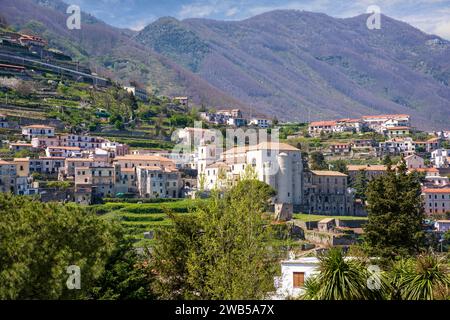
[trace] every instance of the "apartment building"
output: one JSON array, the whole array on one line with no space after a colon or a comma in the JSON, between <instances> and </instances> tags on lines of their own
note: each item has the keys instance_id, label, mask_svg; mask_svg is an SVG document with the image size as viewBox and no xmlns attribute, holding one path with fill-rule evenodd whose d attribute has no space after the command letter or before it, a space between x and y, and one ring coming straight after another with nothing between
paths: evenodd
<instances>
[{"instance_id":1,"label":"apartment building","mask_svg":"<svg viewBox=\"0 0 450 320\"><path fill-rule=\"evenodd\" d=\"M361 119L357 119L345 118L347 119L343 119L337 120L335 125L333 129L334 132L362 132L365 126L365 124Z\"/></svg>"},{"instance_id":2,"label":"apartment building","mask_svg":"<svg viewBox=\"0 0 450 320\"><path fill-rule=\"evenodd\" d=\"M116 193L124 193L122 194L130 193L137 194L137 183L136 168L122 168L116 164L115 166L116 170L116 174L115 189Z\"/></svg>"},{"instance_id":3,"label":"apartment building","mask_svg":"<svg viewBox=\"0 0 450 320\"><path fill-rule=\"evenodd\" d=\"M386 115L379 115L363 116L361 121L365 122L368 127L373 130L380 133L384 133L387 127L410 127L410 115L406 114L388 114Z\"/></svg>"},{"instance_id":4,"label":"apartment building","mask_svg":"<svg viewBox=\"0 0 450 320\"><path fill-rule=\"evenodd\" d=\"M66 158L64 157L40 157L37 159L30 159L29 164L29 169L31 173L35 172L50 175L59 174L60 168L63 168L65 163Z\"/></svg>"},{"instance_id":5,"label":"apartment building","mask_svg":"<svg viewBox=\"0 0 450 320\"><path fill-rule=\"evenodd\" d=\"M397 126L395 127L386 127L385 129L387 136L391 138L398 137L404 137L409 135L410 133L411 128L406 126Z\"/></svg>"},{"instance_id":6,"label":"apartment building","mask_svg":"<svg viewBox=\"0 0 450 320\"><path fill-rule=\"evenodd\" d=\"M55 134L55 128L50 126L44 125L30 125L22 127L22 135L26 137L29 141L30 140L34 137L38 136L42 136L53 137Z\"/></svg>"},{"instance_id":7,"label":"apartment building","mask_svg":"<svg viewBox=\"0 0 450 320\"><path fill-rule=\"evenodd\" d=\"M17 174L16 170L16 166L14 163L6 161L0 159L0 191L3 192L8 192L15 193L16 189L16 178Z\"/></svg>"},{"instance_id":8,"label":"apartment building","mask_svg":"<svg viewBox=\"0 0 450 320\"><path fill-rule=\"evenodd\" d=\"M366 165L349 165L347 166L349 178L354 181L354 180L360 171L364 171L366 176L369 180L373 179L375 177L385 174L387 170L387 166L383 165L372 165L368 164Z\"/></svg>"},{"instance_id":9,"label":"apartment building","mask_svg":"<svg viewBox=\"0 0 450 320\"><path fill-rule=\"evenodd\" d=\"M311 136L317 136L321 134L322 133L328 134L334 132L335 129L334 129L337 123L336 121L314 121L309 124L308 131Z\"/></svg>"},{"instance_id":10,"label":"apartment building","mask_svg":"<svg viewBox=\"0 0 450 320\"><path fill-rule=\"evenodd\" d=\"M431 152L431 161L436 168L448 168L450 165L450 149L438 149Z\"/></svg>"},{"instance_id":11,"label":"apartment building","mask_svg":"<svg viewBox=\"0 0 450 320\"><path fill-rule=\"evenodd\" d=\"M46 156L49 157L55 157L74 158L79 158L82 156L80 147L66 146L50 146L46 148Z\"/></svg>"},{"instance_id":12,"label":"apartment building","mask_svg":"<svg viewBox=\"0 0 450 320\"><path fill-rule=\"evenodd\" d=\"M354 215L353 199L353 195L348 188L347 175L336 171L321 171L314 170L310 171L305 171L304 184L304 205L309 212L327 215Z\"/></svg>"},{"instance_id":13,"label":"apartment building","mask_svg":"<svg viewBox=\"0 0 450 320\"><path fill-rule=\"evenodd\" d=\"M408 156L414 154L416 149L414 141L409 137L404 138L395 138L379 143L379 148L381 155L385 154L394 155L401 155Z\"/></svg>"},{"instance_id":14,"label":"apartment building","mask_svg":"<svg viewBox=\"0 0 450 320\"><path fill-rule=\"evenodd\" d=\"M115 183L115 166L104 166L100 167L80 167L76 169L75 182L75 192L80 188L84 188L88 187L91 191L93 197L111 197L115 195L115 191L114 187Z\"/></svg>"},{"instance_id":15,"label":"apartment building","mask_svg":"<svg viewBox=\"0 0 450 320\"><path fill-rule=\"evenodd\" d=\"M106 164L102 162L95 162L94 159L86 158L66 158L65 161L63 173L65 177L75 177L75 173L78 168L83 167L88 167L101 166Z\"/></svg>"},{"instance_id":16,"label":"apartment building","mask_svg":"<svg viewBox=\"0 0 450 320\"><path fill-rule=\"evenodd\" d=\"M176 198L181 197L181 190L182 186L181 173L175 169L163 168L156 166L140 166L136 168L136 178L137 190L140 197L147 198Z\"/></svg>"},{"instance_id":17,"label":"apartment building","mask_svg":"<svg viewBox=\"0 0 450 320\"><path fill-rule=\"evenodd\" d=\"M430 153L440 148L441 140L438 138L432 138L425 141L416 141L414 142L415 146L417 152L425 152Z\"/></svg>"},{"instance_id":18,"label":"apartment building","mask_svg":"<svg viewBox=\"0 0 450 320\"><path fill-rule=\"evenodd\" d=\"M329 148L329 152L333 154L342 155L346 155L350 153L351 151L351 144L345 143L341 143L339 144L331 144Z\"/></svg>"},{"instance_id":19,"label":"apartment building","mask_svg":"<svg viewBox=\"0 0 450 320\"><path fill-rule=\"evenodd\" d=\"M9 149L14 152L22 151L23 150L27 150L31 151L35 150L35 149L32 144L23 142L16 142L14 143L10 143L9 145Z\"/></svg>"},{"instance_id":20,"label":"apartment building","mask_svg":"<svg viewBox=\"0 0 450 320\"><path fill-rule=\"evenodd\" d=\"M62 146L73 147L77 147L81 149L90 149L101 148L103 143L107 142L104 138L96 137L86 135L82 135L68 134L70 135L65 135L61 136L61 138L63 142Z\"/></svg>"},{"instance_id":21,"label":"apartment building","mask_svg":"<svg viewBox=\"0 0 450 320\"><path fill-rule=\"evenodd\" d=\"M130 150L128 145L116 142L106 141L107 142L102 142L100 148L107 151L109 153L109 157L112 158L118 157L120 156L124 156L130 153Z\"/></svg>"},{"instance_id":22,"label":"apartment building","mask_svg":"<svg viewBox=\"0 0 450 320\"><path fill-rule=\"evenodd\" d=\"M425 211L428 214L444 214L450 212L450 188L424 188L422 191L422 195L424 203Z\"/></svg>"},{"instance_id":23,"label":"apartment building","mask_svg":"<svg viewBox=\"0 0 450 320\"><path fill-rule=\"evenodd\" d=\"M176 169L175 163L171 160L164 157L151 155L125 155L114 158L114 162L120 165L121 168L131 168L147 166L151 166L160 167L163 169Z\"/></svg>"}]
</instances>

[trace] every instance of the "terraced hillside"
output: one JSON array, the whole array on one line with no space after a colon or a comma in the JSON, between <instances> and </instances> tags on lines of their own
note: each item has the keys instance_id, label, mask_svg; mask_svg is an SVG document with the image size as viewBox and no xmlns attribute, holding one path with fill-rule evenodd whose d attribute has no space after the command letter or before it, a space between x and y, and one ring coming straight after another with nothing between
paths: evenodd
<instances>
[{"instance_id":1,"label":"terraced hillside","mask_svg":"<svg viewBox=\"0 0 450 320\"><path fill-rule=\"evenodd\" d=\"M114 219L120 221L129 236L135 240L135 247L141 247L153 244L153 239L144 239L144 232L149 231L157 231L163 228L167 228L172 224L168 217L167 213L171 212L177 214L192 214L193 210L206 200L193 200L189 199L169 200L165 199L161 201L156 200L152 203L136 203L114 202L106 202L105 204L93 206L93 209L105 219ZM144 200L136 200L139 201L146 201Z\"/></svg>"}]
</instances>

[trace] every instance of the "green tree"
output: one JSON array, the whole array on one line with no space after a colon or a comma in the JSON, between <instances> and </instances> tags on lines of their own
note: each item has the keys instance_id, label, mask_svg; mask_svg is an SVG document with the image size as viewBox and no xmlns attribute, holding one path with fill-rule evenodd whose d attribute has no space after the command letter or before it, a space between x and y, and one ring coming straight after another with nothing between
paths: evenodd
<instances>
[{"instance_id":1,"label":"green tree","mask_svg":"<svg viewBox=\"0 0 450 320\"><path fill-rule=\"evenodd\" d=\"M122 239L117 247L112 253L106 262L105 269L100 278L94 283L90 294L93 299L112 300L136 300L151 299L155 297L151 294L151 288L153 277L145 255L141 257L134 249L130 240Z\"/></svg>"},{"instance_id":2,"label":"green tree","mask_svg":"<svg viewBox=\"0 0 450 320\"><path fill-rule=\"evenodd\" d=\"M171 299L176 300L193 298L194 289L188 280L189 273L188 266L188 260L191 253L200 249L199 244L199 238L201 234L201 226L197 217L192 215L179 215L168 212L168 215L172 222L172 227L161 229L157 234L151 262L152 269L156 270L155 280L152 284L152 289L159 299Z\"/></svg>"},{"instance_id":3,"label":"green tree","mask_svg":"<svg viewBox=\"0 0 450 320\"><path fill-rule=\"evenodd\" d=\"M366 193L369 181L367 177L366 172L365 170L359 170L355 177L354 181L352 183L353 187L356 191L354 196L358 199L362 199L363 203L367 200Z\"/></svg>"},{"instance_id":4,"label":"green tree","mask_svg":"<svg viewBox=\"0 0 450 320\"><path fill-rule=\"evenodd\" d=\"M388 155L386 155L383 159L382 163L384 164L382 165L391 166L392 166L392 160L390 156Z\"/></svg>"},{"instance_id":5,"label":"green tree","mask_svg":"<svg viewBox=\"0 0 450 320\"><path fill-rule=\"evenodd\" d=\"M379 255L383 257L392 257L410 255L418 253L424 245L424 233L422 227L422 223L425 216L421 196L421 186L417 175L413 174L407 174L406 164L402 160L396 171L388 169L387 174L375 178L369 183L367 193L367 199L368 221L364 228L365 233L364 238L371 254Z\"/></svg>"},{"instance_id":6,"label":"green tree","mask_svg":"<svg viewBox=\"0 0 450 320\"><path fill-rule=\"evenodd\" d=\"M319 267L318 274L307 280L305 284L305 292L302 296L302 299L311 300L356 300L383 299L387 288L385 279L380 275L380 288L372 290L368 287L367 282L370 275L368 271L364 260L357 258L347 258L339 248L332 248L327 252L319 256Z\"/></svg>"},{"instance_id":7,"label":"green tree","mask_svg":"<svg viewBox=\"0 0 450 320\"><path fill-rule=\"evenodd\" d=\"M75 205L65 205L54 203L42 203L32 198L21 196L15 196L0 193L0 299L73 299L89 297L89 292L93 284L103 274L105 262L115 247L121 234L119 225L99 218L95 215ZM67 267L72 265L79 266L81 271L81 290L69 290L65 284L68 278Z\"/></svg>"},{"instance_id":8,"label":"green tree","mask_svg":"<svg viewBox=\"0 0 450 320\"><path fill-rule=\"evenodd\" d=\"M347 163L345 160L340 159L338 160L333 161L329 164L331 164L333 170L338 171L345 174L348 174Z\"/></svg>"},{"instance_id":9,"label":"green tree","mask_svg":"<svg viewBox=\"0 0 450 320\"><path fill-rule=\"evenodd\" d=\"M157 275L157 279L153 289L167 299L262 299L268 292L273 290L273 277L276 271L276 249L269 246L272 235L265 215L270 197L274 195L274 191L268 185L256 180L241 180L227 193L215 193L209 201L196 209L195 215L186 217L171 215L175 226L169 231L162 231L157 238L154 259L154 269Z\"/></svg>"},{"instance_id":10,"label":"green tree","mask_svg":"<svg viewBox=\"0 0 450 320\"><path fill-rule=\"evenodd\" d=\"M448 260L431 252L430 254L422 254L414 258L402 259L396 262L390 272L393 285L396 294L393 298L408 300L425 300L446 299L450 299L450 281Z\"/></svg>"},{"instance_id":11,"label":"green tree","mask_svg":"<svg viewBox=\"0 0 450 320\"><path fill-rule=\"evenodd\" d=\"M204 208L198 212L202 227L203 234L199 239L201 250L193 251L188 262L189 280L195 291L202 299L262 299L268 292L273 290L274 263L274 253L267 248L271 236L267 219L263 217L267 208L269 198L275 193L268 185L256 180L242 180L227 194L222 198L217 194L209 207Z\"/></svg>"},{"instance_id":12,"label":"green tree","mask_svg":"<svg viewBox=\"0 0 450 320\"><path fill-rule=\"evenodd\" d=\"M310 164L310 169L313 170L327 170L328 168L328 166L325 160L324 156L321 152L315 151L310 154L311 163Z\"/></svg>"}]
</instances>

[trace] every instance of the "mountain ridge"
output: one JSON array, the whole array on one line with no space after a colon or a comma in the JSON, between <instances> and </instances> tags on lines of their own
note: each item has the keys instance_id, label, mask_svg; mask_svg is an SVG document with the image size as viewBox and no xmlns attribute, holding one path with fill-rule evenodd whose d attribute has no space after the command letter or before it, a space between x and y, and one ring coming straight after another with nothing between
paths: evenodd
<instances>
[{"instance_id":1,"label":"mountain ridge","mask_svg":"<svg viewBox=\"0 0 450 320\"><path fill-rule=\"evenodd\" d=\"M293 10L279 10L268 12L240 21L224 21L200 18L180 20L170 17L159 18L139 32L112 27L92 16L78 34L65 29L65 16L59 0L3 0L2 11L7 13L7 20L12 24L23 28L31 20L41 21L47 34L58 49L78 51L81 57L97 67L101 73L120 81L136 81L145 83L148 89L164 95L188 95L197 103L219 108L239 107L251 115L266 114L284 120L304 121L356 117L371 114L394 113L410 113L413 117L413 124L422 129L449 129L450 123L450 43L440 37L426 34L408 24L382 15L382 30L368 30L365 24L368 14L347 18L334 18L322 13Z\"/></svg>"},{"instance_id":2,"label":"mountain ridge","mask_svg":"<svg viewBox=\"0 0 450 320\"><path fill-rule=\"evenodd\" d=\"M288 111L297 120L321 119L364 115L372 113L411 113L417 120L417 124L433 127L447 127L450 116L449 97L450 65L445 59L446 54L450 55L449 42L439 37L426 34L403 22L382 15L382 29L373 31L367 29L365 22L368 16L364 14L350 18L334 18L325 14L292 10L278 10L265 13L240 21L222 21L207 19L187 19L177 22L178 26L183 26L209 45L212 50L197 66L197 70L191 70L218 88L264 112L283 118L283 112ZM426 41L434 41L444 47L444 53L424 47ZM145 33L158 27L158 20L141 31L137 39L145 38ZM150 42L143 43L163 55L167 54ZM429 112L427 103L434 104L433 112ZM423 62L421 72L417 66L418 62ZM429 89L425 90L419 87L424 84ZM418 54L423 60L412 58ZM414 54L407 54L410 49Z\"/></svg>"}]
</instances>

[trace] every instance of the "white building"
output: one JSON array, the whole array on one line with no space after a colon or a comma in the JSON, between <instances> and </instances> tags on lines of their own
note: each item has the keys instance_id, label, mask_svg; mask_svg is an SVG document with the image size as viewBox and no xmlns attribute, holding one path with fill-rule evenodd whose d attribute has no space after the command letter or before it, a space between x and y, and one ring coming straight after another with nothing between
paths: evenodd
<instances>
[{"instance_id":1,"label":"white building","mask_svg":"<svg viewBox=\"0 0 450 320\"><path fill-rule=\"evenodd\" d=\"M433 163L436 168L445 168L449 167L450 163L450 149L438 149L436 150L431 152L431 162Z\"/></svg>"},{"instance_id":2,"label":"white building","mask_svg":"<svg viewBox=\"0 0 450 320\"><path fill-rule=\"evenodd\" d=\"M254 125L260 128L267 128L271 126L272 122L271 120L262 118L254 118L249 121L249 125Z\"/></svg>"},{"instance_id":3,"label":"white building","mask_svg":"<svg viewBox=\"0 0 450 320\"><path fill-rule=\"evenodd\" d=\"M400 126L409 127L410 125L410 115L404 114L389 114L385 115L363 116L362 119L367 125L369 128L383 134L387 127L402 127Z\"/></svg>"},{"instance_id":4,"label":"white building","mask_svg":"<svg viewBox=\"0 0 450 320\"><path fill-rule=\"evenodd\" d=\"M450 230L450 220L439 220L435 222L435 227L438 232L446 232Z\"/></svg>"},{"instance_id":5,"label":"white building","mask_svg":"<svg viewBox=\"0 0 450 320\"><path fill-rule=\"evenodd\" d=\"M389 154L396 155L401 154L405 156L407 156L411 155L415 153L415 144L411 137L407 137L405 138L393 138L393 139L382 142L379 143L379 146L381 153L385 154Z\"/></svg>"},{"instance_id":6,"label":"white building","mask_svg":"<svg viewBox=\"0 0 450 320\"><path fill-rule=\"evenodd\" d=\"M148 101L148 95L146 90L145 89L141 89L131 86L125 86L124 89L125 90L129 93L136 97L136 98L145 102L146 101Z\"/></svg>"},{"instance_id":7,"label":"white building","mask_svg":"<svg viewBox=\"0 0 450 320\"><path fill-rule=\"evenodd\" d=\"M294 298L299 297L304 291L303 289L305 281L318 273L319 261L316 257L305 257L300 259L281 261L281 276L275 279L276 294L280 299Z\"/></svg>"},{"instance_id":8,"label":"white building","mask_svg":"<svg viewBox=\"0 0 450 320\"><path fill-rule=\"evenodd\" d=\"M41 136L53 137L55 134L55 128L50 126L44 125L28 125L30 126L26 126L22 127L22 135L27 137L30 141L32 137Z\"/></svg>"},{"instance_id":9,"label":"white building","mask_svg":"<svg viewBox=\"0 0 450 320\"><path fill-rule=\"evenodd\" d=\"M198 186L204 184L204 188L209 191L218 185L218 180L226 181L232 183L240 179L245 172L248 166L252 167L258 180L265 182L277 190L276 203L285 203L289 204L300 205L302 201L303 179L303 168L300 150L294 147L284 143L269 143L265 142L257 145L241 147L236 147L228 150L221 155L219 161L217 158L216 147L213 145L203 145L199 147L198 162Z\"/></svg>"}]
</instances>

